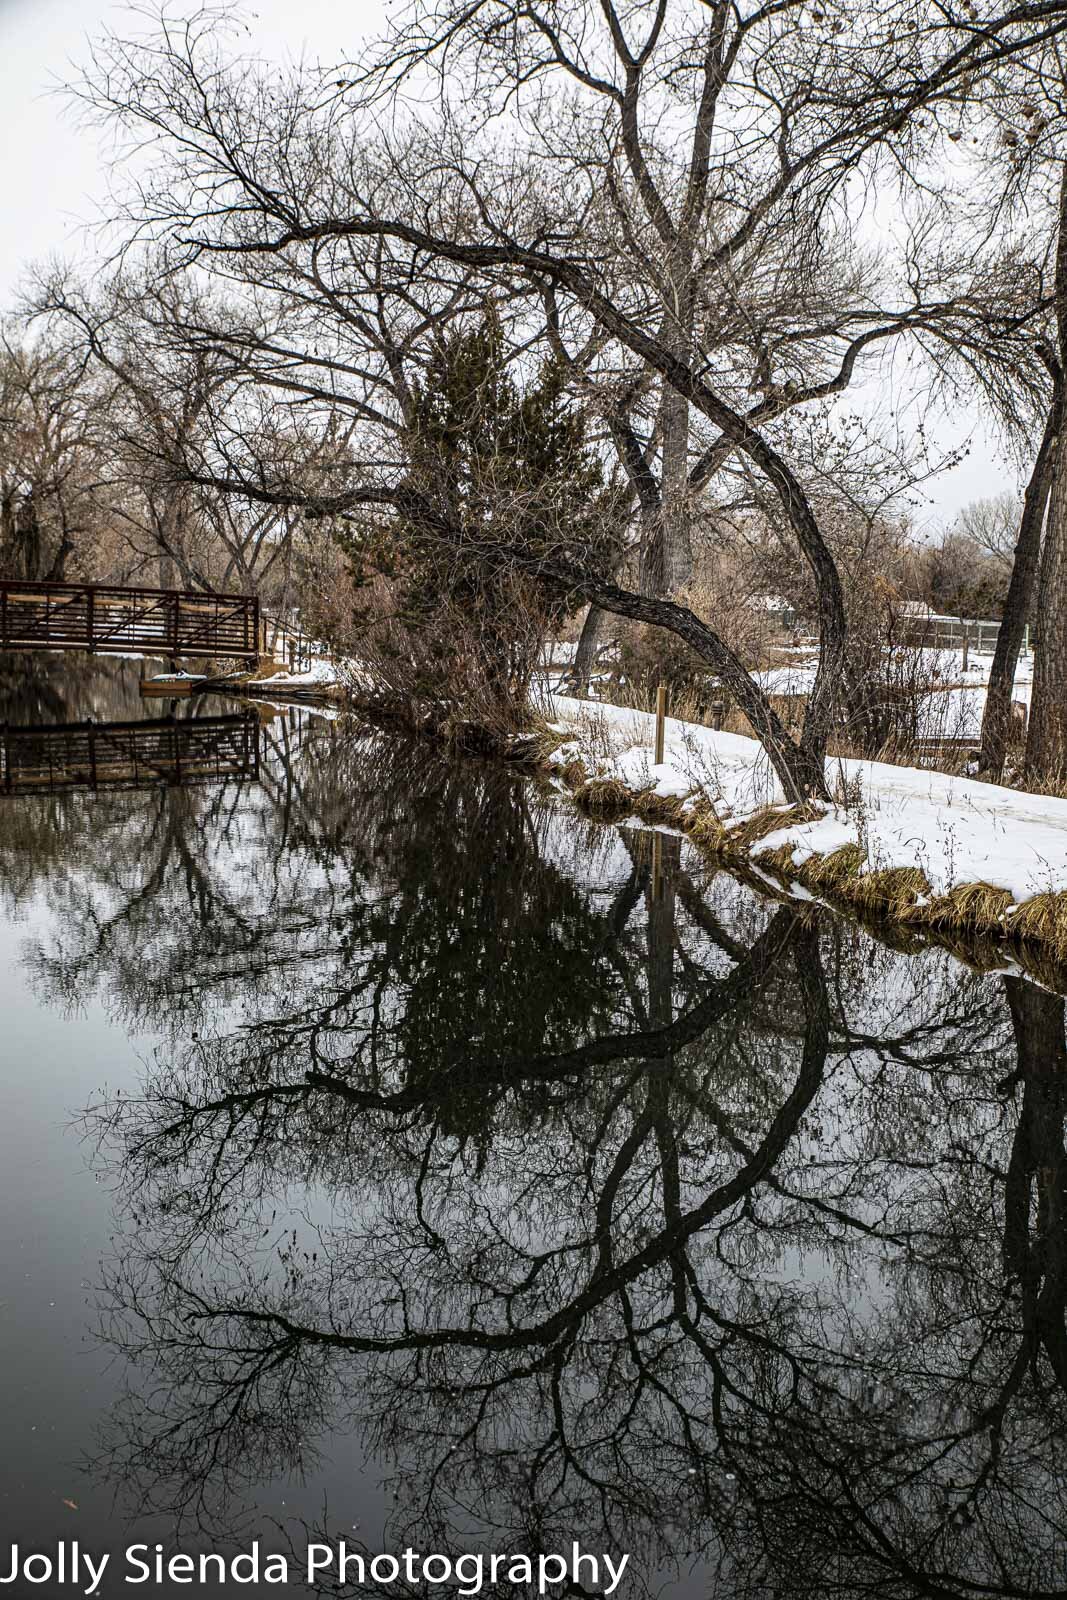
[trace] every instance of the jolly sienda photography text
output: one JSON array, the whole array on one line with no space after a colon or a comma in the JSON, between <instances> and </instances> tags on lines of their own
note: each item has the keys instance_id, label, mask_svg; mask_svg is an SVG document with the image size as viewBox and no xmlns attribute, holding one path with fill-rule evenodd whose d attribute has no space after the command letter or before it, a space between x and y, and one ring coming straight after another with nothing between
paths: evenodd
<instances>
[{"instance_id":1,"label":"jolly sienda photography text","mask_svg":"<svg viewBox=\"0 0 1067 1600\"><path fill-rule=\"evenodd\" d=\"M13 1543L0 1563L0 1584L64 1584L87 1596L98 1594L104 1577L130 1585L221 1583L279 1585L323 1579L379 1587L402 1581L431 1588L447 1585L467 1597L501 1581L528 1586L540 1596L565 1583L610 1597L617 1591L630 1557L584 1554L576 1541L568 1554L462 1554L454 1558L436 1552L424 1556L409 1548L397 1556L383 1553L367 1558L344 1544L310 1543L303 1561L264 1551L257 1540L239 1555L169 1552L161 1545L129 1545L117 1563L110 1554L95 1554L76 1541L61 1542L49 1550L33 1550Z\"/></svg>"}]
</instances>

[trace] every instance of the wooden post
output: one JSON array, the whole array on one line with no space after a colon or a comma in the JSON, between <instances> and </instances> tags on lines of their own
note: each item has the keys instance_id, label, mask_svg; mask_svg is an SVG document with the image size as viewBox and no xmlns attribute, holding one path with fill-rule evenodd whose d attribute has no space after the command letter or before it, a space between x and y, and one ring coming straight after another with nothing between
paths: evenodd
<instances>
[{"instance_id":1,"label":"wooden post","mask_svg":"<svg viewBox=\"0 0 1067 1600\"><path fill-rule=\"evenodd\" d=\"M653 835L652 858L652 901L658 904L662 893L662 834L657 830Z\"/></svg>"},{"instance_id":2,"label":"wooden post","mask_svg":"<svg viewBox=\"0 0 1067 1600\"><path fill-rule=\"evenodd\" d=\"M962 662L962 670L965 674L968 669L970 636L969 630L965 630L963 639Z\"/></svg>"},{"instance_id":3,"label":"wooden post","mask_svg":"<svg viewBox=\"0 0 1067 1600\"><path fill-rule=\"evenodd\" d=\"M655 765L662 764L664 757L665 735L665 724L667 693L666 685L662 684L657 686L656 709L655 754Z\"/></svg>"}]
</instances>

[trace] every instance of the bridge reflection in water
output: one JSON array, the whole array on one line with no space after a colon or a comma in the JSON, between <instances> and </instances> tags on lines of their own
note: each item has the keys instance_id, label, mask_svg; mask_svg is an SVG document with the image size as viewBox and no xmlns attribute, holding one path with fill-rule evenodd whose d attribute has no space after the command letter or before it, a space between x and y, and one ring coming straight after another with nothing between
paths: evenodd
<instances>
[{"instance_id":1,"label":"bridge reflection in water","mask_svg":"<svg viewBox=\"0 0 1067 1600\"><path fill-rule=\"evenodd\" d=\"M259 772L259 720L253 711L233 715L179 720L172 716L146 721L6 726L0 729L0 794L49 794L84 789L95 791L191 785L237 779L256 779Z\"/></svg>"}]
</instances>

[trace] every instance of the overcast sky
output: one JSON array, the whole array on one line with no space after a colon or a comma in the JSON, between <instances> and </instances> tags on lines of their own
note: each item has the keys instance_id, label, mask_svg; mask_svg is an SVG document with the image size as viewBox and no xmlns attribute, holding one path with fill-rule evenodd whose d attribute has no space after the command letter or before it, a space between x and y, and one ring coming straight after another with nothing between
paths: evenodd
<instances>
[{"instance_id":1,"label":"overcast sky","mask_svg":"<svg viewBox=\"0 0 1067 1600\"><path fill-rule=\"evenodd\" d=\"M91 248L85 231L106 191L101 149L95 134L79 129L56 86L74 75L86 59L87 39L111 27L121 29L130 7L121 0L0 0L0 140L4 226L0 234L0 306L10 306L27 263L57 255L75 259ZM332 63L355 54L362 36L379 31L384 13L384 0L255 0L246 13L253 35L247 46L278 61L303 57ZM944 420L935 432L938 442L955 443L974 429L973 449L967 461L929 486L933 504L921 517L932 522L944 521L969 500L1015 486L1011 469L997 461L991 444L978 419L964 416Z\"/></svg>"}]
</instances>

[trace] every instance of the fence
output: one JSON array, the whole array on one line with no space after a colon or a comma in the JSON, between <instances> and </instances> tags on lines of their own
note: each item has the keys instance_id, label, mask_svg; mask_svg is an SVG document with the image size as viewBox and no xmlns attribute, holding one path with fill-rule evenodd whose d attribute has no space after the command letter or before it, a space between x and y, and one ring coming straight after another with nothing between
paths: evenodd
<instances>
[{"instance_id":1,"label":"fence","mask_svg":"<svg viewBox=\"0 0 1067 1600\"><path fill-rule=\"evenodd\" d=\"M264 613L262 617L261 653L289 668L292 673L307 671L315 659L323 657L326 653L321 644L302 631L287 624L278 618Z\"/></svg>"},{"instance_id":2,"label":"fence","mask_svg":"<svg viewBox=\"0 0 1067 1600\"><path fill-rule=\"evenodd\" d=\"M902 616L900 624L903 643L932 648L960 648L966 643L975 653L993 653L1001 625L997 620L964 618L930 613Z\"/></svg>"}]
</instances>

